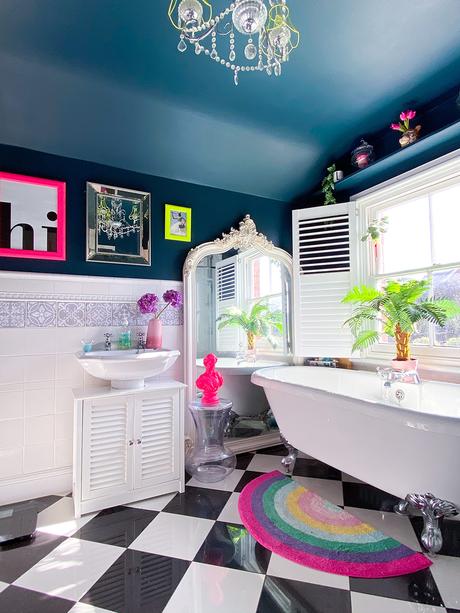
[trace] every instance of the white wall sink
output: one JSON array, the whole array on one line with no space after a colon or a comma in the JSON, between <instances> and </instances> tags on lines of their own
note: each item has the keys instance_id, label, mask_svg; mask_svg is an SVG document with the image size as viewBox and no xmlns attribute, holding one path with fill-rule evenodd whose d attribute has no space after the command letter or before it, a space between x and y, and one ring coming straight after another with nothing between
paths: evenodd
<instances>
[{"instance_id":1,"label":"white wall sink","mask_svg":"<svg viewBox=\"0 0 460 613\"><path fill-rule=\"evenodd\" d=\"M145 379L166 372L176 361L180 354L179 350L169 350L165 349L155 350L147 349L139 352L135 349L127 350L95 351L88 353L79 352L76 357L86 372L95 377L111 382L112 389L142 389L145 385Z\"/></svg>"}]
</instances>

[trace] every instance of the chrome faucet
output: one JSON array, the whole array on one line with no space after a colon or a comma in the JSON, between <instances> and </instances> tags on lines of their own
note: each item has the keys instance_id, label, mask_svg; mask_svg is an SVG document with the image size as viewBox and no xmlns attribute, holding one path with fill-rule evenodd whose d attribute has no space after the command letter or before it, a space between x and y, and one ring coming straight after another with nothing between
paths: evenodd
<instances>
[{"instance_id":1,"label":"chrome faucet","mask_svg":"<svg viewBox=\"0 0 460 613\"><path fill-rule=\"evenodd\" d=\"M139 331L137 335L137 353L139 353L141 351L145 351L145 347L144 332Z\"/></svg>"},{"instance_id":2,"label":"chrome faucet","mask_svg":"<svg viewBox=\"0 0 460 613\"><path fill-rule=\"evenodd\" d=\"M105 341L105 350L107 351L111 351L112 347L112 343L111 339L112 335L111 333L105 333L104 335L106 340Z\"/></svg>"}]
</instances>

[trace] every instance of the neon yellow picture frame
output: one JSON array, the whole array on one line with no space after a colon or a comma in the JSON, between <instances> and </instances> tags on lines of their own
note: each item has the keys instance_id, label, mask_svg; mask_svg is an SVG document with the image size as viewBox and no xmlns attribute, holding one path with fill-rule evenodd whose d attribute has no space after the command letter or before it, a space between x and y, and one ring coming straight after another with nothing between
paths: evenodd
<instances>
[{"instance_id":1,"label":"neon yellow picture frame","mask_svg":"<svg viewBox=\"0 0 460 613\"><path fill-rule=\"evenodd\" d=\"M192 220L192 209L187 207L165 204L165 239L170 240L187 242L191 242Z\"/></svg>"}]
</instances>

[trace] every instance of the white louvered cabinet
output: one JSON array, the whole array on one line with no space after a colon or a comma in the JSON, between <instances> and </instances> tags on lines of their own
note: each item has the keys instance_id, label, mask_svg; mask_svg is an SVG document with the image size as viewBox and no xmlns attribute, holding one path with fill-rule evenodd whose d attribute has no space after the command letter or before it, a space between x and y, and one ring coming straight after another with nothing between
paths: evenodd
<instances>
[{"instance_id":1,"label":"white louvered cabinet","mask_svg":"<svg viewBox=\"0 0 460 613\"><path fill-rule=\"evenodd\" d=\"M177 491L184 492L184 384L174 381L162 381L148 386L142 390L129 391L98 389L91 392L75 392L73 487L73 494L76 516L121 504L125 504Z\"/></svg>"}]
</instances>

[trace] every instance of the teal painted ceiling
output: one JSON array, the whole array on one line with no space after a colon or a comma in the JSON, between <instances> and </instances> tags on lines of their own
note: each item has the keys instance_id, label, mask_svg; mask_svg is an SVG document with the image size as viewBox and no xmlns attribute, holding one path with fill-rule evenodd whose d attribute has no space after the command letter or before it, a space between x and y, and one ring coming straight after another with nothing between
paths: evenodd
<instances>
[{"instance_id":1,"label":"teal painted ceiling","mask_svg":"<svg viewBox=\"0 0 460 613\"><path fill-rule=\"evenodd\" d=\"M460 84L460 0L290 0L291 15L302 34L301 44L279 79L255 73L241 75L239 87L234 87L231 73L202 56L196 57L192 50L181 55L177 50L177 36L166 17L168 0L0 0L0 142L107 164L147 173L285 201L315 186L328 160L344 154L359 135L377 130L395 118L401 107L421 105ZM230 3L219 0L213 3L218 9Z\"/></svg>"}]
</instances>

